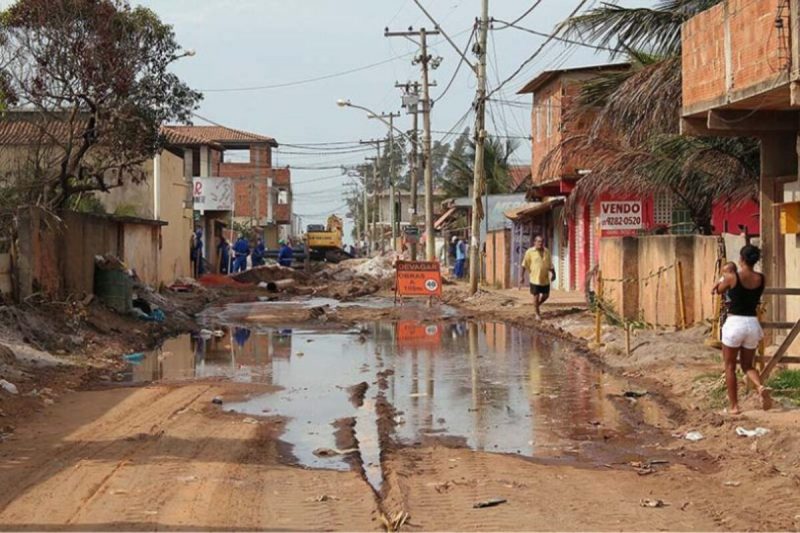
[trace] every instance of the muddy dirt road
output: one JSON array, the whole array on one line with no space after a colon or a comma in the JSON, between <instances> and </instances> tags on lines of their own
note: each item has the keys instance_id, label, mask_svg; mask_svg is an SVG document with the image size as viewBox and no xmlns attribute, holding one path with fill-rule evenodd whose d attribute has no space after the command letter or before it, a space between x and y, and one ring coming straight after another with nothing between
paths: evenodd
<instances>
[{"instance_id":1,"label":"muddy dirt road","mask_svg":"<svg viewBox=\"0 0 800 533\"><path fill-rule=\"evenodd\" d=\"M605 373L565 342L500 323L465 321L450 317L437 320L402 319L336 324L310 312L311 322L289 324L304 312L293 307L274 312L266 305L223 309L208 316L222 317L204 337L181 336L130 364L125 386L70 393L22 425L0 447L0 530L379 530L398 516L404 530L665 530L790 529L796 508L783 484L770 494L777 504L768 512L736 477L701 445L674 438L668 413L649 397L637 397L635 384ZM494 507L475 508L476 503L503 500Z\"/></svg>"}]
</instances>

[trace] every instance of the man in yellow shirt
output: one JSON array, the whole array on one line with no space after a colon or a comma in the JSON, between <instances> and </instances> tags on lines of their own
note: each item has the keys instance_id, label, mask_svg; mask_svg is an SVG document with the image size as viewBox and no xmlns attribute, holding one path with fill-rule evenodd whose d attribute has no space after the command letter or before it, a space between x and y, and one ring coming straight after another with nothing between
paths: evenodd
<instances>
[{"instance_id":1,"label":"man in yellow shirt","mask_svg":"<svg viewBox=\"0 0 800 533\"><path fill-rule=\"evenodd\" d=\"M521 266L529 272L530 287L530 291L533 297L536 318L541 320L540 307L549 297L550 293L550 283L556 279L555 269L554 269L550 252L544 245L543 238L538 234L534 239L533 247L527 250Z\"/></svg>"}]
</instances>

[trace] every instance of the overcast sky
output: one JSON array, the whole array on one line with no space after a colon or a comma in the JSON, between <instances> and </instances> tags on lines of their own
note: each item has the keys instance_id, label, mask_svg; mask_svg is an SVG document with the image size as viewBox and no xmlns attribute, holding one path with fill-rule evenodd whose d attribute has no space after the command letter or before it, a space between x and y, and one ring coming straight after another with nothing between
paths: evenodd
<instances>
[{"instance_id":1,"label":"overcast sky","mask_svg":"<svg viewBox=\"0 0 800 533\"><path fill-rule=\"evenodd\" d=\"M432 26L412 0L130 0L151 8L165 21L173 25L181 45L198 53L178 61L174 70L193 87L206 94L198 115L228 126L272 136L280 143L296 144L351 141L385 136L386 128L378 121L368 120L362 111L336 107L337 98L345 98L379 112L400 111L400 91L394 88L394 81L419 80L419 68L410 63L417 46L403 38L384 38L384 27L397 30ZM544 69L603 63L608 58L591 50L553 43L498 95L507 100L519 99L527 105L490 105L487 122L490 133L525 136L530 135L529 98L514 95L521 85ZM331 170L296 170L292 172L295 212L304 216L304 223L319 222L334 210L342 215L343 193L348 179ZM489 88L508 76L544 42L543 38L511 28L489 32ZM469 108L475 95L475 78L463 65L449 92L436 103L432 116L433 131L450 131ZM480 7L480 0L422 0L425 6L460 47L464 47ZM578 5L578 0L545 0L519 25L548 33ZM325 166L357 163L371 153L282 155L279 149L275 162L280 165ZM431 92L435 100L452 77L459 55L440 37L430 37L432 52L444 58L440 68L431 75L440 85ZM490 15L499 20L514 20L532 5L532 0L490 0ZM215 91L287 84L352 70L382 62L379 66L319 81L274 88L234 91ZM530 144L522 139L515 159L520 163L530 162ZM402 130L410 128L410 117L404 114L397 122ZM463 125L471 125L474 119L471 114ZM285 146L283 152L299 151ZM0 5L9 5L9 0L0 0Z\"/></svg>"}]
</instances>

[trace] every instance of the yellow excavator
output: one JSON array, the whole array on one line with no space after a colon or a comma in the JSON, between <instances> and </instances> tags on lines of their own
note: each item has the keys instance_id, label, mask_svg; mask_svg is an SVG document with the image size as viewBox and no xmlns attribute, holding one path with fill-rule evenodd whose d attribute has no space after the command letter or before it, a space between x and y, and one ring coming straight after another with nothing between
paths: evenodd
<instances>
[{"instance_id":1,"label":"yellow excavator","mask_svg":"<svg viewBox=\"0 0 800 533\"><path fill-rule=\"evenodd\" d=\"M310 253L310 259L314 261L323 261L333 263L337 263L353 257L342 248L343 240L343 224L342 219L335 215L328 216L327 225L307 225L306 240Z\"/></svg>"}]
</instances>

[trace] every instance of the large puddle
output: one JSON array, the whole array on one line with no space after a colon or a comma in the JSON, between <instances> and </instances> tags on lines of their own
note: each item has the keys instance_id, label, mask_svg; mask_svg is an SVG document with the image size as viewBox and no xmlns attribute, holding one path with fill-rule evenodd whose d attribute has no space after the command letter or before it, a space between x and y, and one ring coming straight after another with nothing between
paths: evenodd
<instances>
[{"instance_id":1,"label":"large puddle","mask_svg":"<svg viewBox=\"0 0 800 533\"><path fill-rule=\"evenodd\" d=\"M565 343L500 323L452 322L429 323L406 321L369 323L352 330L258 327L225 327L204 338L184 336L166 342L162 348L131 364L131 378L135 381L179 380L215 377L272 385L277 392L255 396L238 403L225 403L223 409L257 417L278 416L286 419L284 439L299 463L310 467L347 469L352 463L342 428L353 433L366 475L376 488L381 484L379 418L388 412L382 407L388 402L394 425L392 441L410 445L435 441L487 451L509 453L546 460L566 458L587 460L588 448L629 430L607 395L619 392L596 367ZM331 456L319 456L320 449L346 452ZM600 463L610 460L601 454L593 458ZM366 391L355 386L366 382Z\"/></svg>"}]
</instances>

